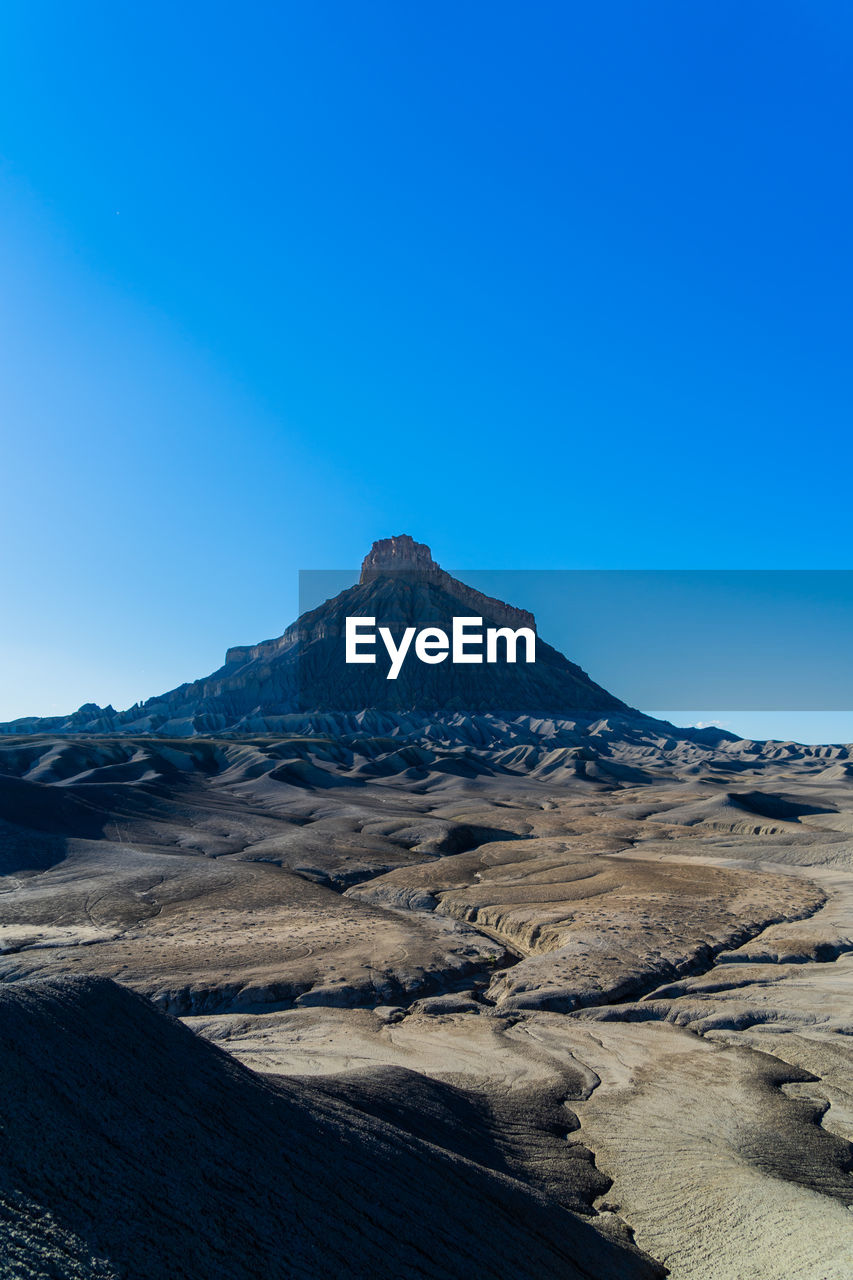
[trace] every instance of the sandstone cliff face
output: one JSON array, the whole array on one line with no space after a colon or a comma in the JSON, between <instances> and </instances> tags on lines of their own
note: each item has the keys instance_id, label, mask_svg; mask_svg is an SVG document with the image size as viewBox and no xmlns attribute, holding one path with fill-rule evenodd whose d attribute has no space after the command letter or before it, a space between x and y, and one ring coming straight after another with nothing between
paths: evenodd
<instances>
[{"instance_id":1,"label":"sandstone cliff face","mask_svg":"<svg viewBox=\"0 0 853 1280\"><path fill-rule=\"evenodd\" d=\"M407 575L433 582L471 610L472 615L489 617L496 625L516 628L524 626L536 630L536 621L532 613L483 594L454 578L434 561L429 546L414 541L409 535L400 535L376 541L362 563L360 585L366 585L380 577L391 575Z\"/></svg>"},{"instance_id":2,"label":"sandstone cliff face","mask_svg":"<svg viewBox=\"0 0 853 1280\"><path fill-rule=\"evenodd\" d=\"M404 534L375 541L362 563L360 583L365 584L378 574L393 570L410 570L440 574L442 570L433 559L430 548L425 544L416 542L410 535Z\"/></svg>"}]
</instances>

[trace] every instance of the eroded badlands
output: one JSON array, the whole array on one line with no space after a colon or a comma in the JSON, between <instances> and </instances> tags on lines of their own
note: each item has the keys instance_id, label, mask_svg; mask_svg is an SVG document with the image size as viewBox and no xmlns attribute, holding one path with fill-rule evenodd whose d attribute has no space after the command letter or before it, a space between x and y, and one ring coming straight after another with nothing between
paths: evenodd
<instances>
[{"instance_id":1,"label":"eroded badlands","mask_svg":"<svg viewBox=\"0 0 853 1280\"><path fill-rule=\"evenodd\" d=\"M540 1275L669 1273L684 1280L848 1280L853 1271L853 1065L853 765L848 749L693 740L611 721L543 728L530 721L447 727L443 741L386 736L192 741L41 739L0 741L3 832L0 892L0 973L6 994L40 989L38 979L111 978L148 998L277 1088L299 1089L409 1136L421 1160L460 1159L575 1218L611 1259L590 1264L542 1253Z\"/></svg>"}]
</instances>

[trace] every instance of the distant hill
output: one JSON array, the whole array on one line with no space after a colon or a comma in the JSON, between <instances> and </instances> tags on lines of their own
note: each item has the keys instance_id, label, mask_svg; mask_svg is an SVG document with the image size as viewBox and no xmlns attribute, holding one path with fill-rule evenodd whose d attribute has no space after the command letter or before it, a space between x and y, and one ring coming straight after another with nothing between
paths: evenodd
<instances>
[{"instance_id":1,"label":"distant hill","mask_svg":"<svg viewBox=\"0 0 853 1280\"><path fill-rule=\"evenodd\" d=\"M375 665L345 663L345 618L373 617L399 640L406 627L438 626L450 632L454 616L482 617L484 627L537 629L533 614L478 592L441 569L426 546L402 535L376 542L364 560L359 584L303 615L279 637L253 645L229 648L224 665L212 674L122 711L87 703L71 715L45 718L27 717L0 725L0 733L102 734L111 733L187 735L227 732L273 732L296 727L292 718L323 714L351 716L362 712L525 715L587 718L631 709L587 676L586 672L536 636L536 660L462 665L447 660L430 666L411 654L394 681L387 678L389 662L385 648L377 644Z\"/></svg>"}]
</instances>

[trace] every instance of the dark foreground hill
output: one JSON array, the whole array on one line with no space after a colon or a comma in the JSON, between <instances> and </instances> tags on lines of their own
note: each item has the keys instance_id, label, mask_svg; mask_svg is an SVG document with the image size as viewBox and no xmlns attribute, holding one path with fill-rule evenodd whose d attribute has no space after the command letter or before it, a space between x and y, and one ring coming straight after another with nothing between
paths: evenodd
<instances>
[{"instance_id":1,"label":"dark foreground hill","mask_svg":"<svg viewBox=\"0 0 853 1280\"><path fill-rule=\"evenodd\" d=\"M551 1280L652 1278L664 1272L630 1247L612 1242L581 1218L512 1178L425 1139L423 1098L416 1108L422 1136L406 1130L405 1072L396 1072L395 1124L378 1117L367 1080L360 1089L350 1076L346 1095L291 1079L273 1085L134 994L107 980L77 978L0 987L0 1230L3 1276L71 1280L174 1280L226 1280L415 1277ZM436 1143L454 1133L452 1092L444 1091ZM479 1155L470 1133L463 1141ZM427 1082L412 1076L422 1094Z\"/></svg>"},{"instance_id":2,"label":"dark foreground hill","mask_svg":"<svg viewBox=\"0 0 853 1280\"><path fill-rule=\"evenodd\" d=\"M352 715L371 710L393 714L481 714L591 717L630 710L563 655L537 636L535 662L501 660L495 663L463 664L446 660L430 666L411 655L395 680L387 679L389 664L384 647L378 645L375 665L345 663L345 618L370 616L390 629L397 642L407 627L438 626L450 633L453 616L481 616L484 628L537 628L532 614L486 596L451 577L432 560L429 548L404 535L376 543L364 561L360 583L303 615L279 637L256 645L231 647L218 671L121 712L88 703L69 716L45 718L28 717L0 726L0 733L116 733L176 736L294 731L298 718L319 713Z\"/></svg>"}]
</instances>

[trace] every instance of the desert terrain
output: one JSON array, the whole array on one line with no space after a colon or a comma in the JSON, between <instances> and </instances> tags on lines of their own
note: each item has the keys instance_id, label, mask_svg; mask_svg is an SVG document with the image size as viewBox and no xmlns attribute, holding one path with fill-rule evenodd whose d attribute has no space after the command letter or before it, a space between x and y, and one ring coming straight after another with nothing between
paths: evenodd
<instances>
[{"instance_id":1,"label":"desert terrain","mask_svg":"<svg viewBox=\"0 0 853 1280\"><path fill-rule=\"evenodd\" d=\"M4 1041L6 1178L0 1200L18 1275L339 1275L650 1276L668 1273L679 1280L846 1280L853 1272L853 756L849 748L746 742L614 714L591 721L452 716L390 726L379 717L288 736L189 738L34 736L0 738L0 1033ZM142 1238L160 1229L174 1250L132 1271ZM122 1188L123 1217L86 1201L104 1185ZM233 1233L222 1235L223 1201L232 1203Z\"/></svg>"}]
</instances>

